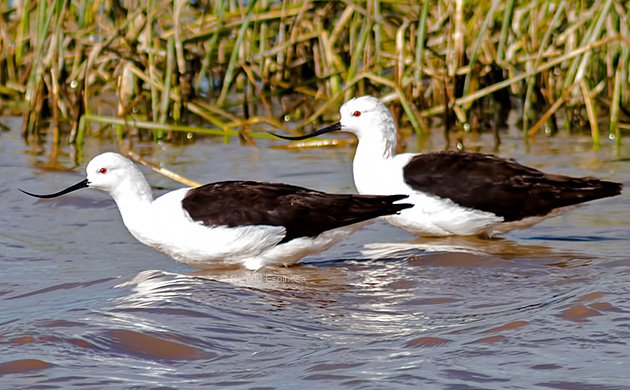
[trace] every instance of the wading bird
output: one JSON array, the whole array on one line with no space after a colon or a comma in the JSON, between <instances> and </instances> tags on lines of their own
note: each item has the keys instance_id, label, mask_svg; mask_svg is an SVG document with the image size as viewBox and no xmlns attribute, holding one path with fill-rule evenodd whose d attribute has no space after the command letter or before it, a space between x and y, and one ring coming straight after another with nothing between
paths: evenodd
<instances>
[{"instance_id":1,"label":"wading bird","mask_svg":"<svg viewBox=\"0 0 630 390\"><path fill-rule=\"evenodd\" d=\"M578 178L544 173L536 169L522 165L514 161L487 154L460 152L441 152L422 154L396 154L397 130L392 115L385 105L375 97L365 96L347 101L340 109L341 118L338 123L306 135L294 137L273 134L278 137L289 140L302 140L335 131L351 132L359 139L353 163L353 176L357 191L362 194L406 194L410 196L404 202L413 203L414 207L384 218L392 224L418 235L444 236L451 235L473 235L489 237L515 229L529 227L549 217L555 216L567 208L588 201L621 194L622 184L591 178Z\"/></svg>"},{"instance_id":2,"label":"wading bird","mask_svg":"<svg viewBox=\"0 0 630 390\"><path fill-rule=\"evenodd\" d=\"M23 191L29 195L40 198L53 198L86 187L108 192L116 203L126 227L135 238L144 244L168 255L176 260L200 269L235 264L254 270L265 266L290 265L305 256L325 250L342 240L374 218L397 213L413 205L393 203L407 197L403 195L373 196L369 195L331 194L286 184L245 181L227 181L208 184L195 188L184 188L167 193L154 200L150 186L137 166L120 154L108 152L95 157L86 167L87 179L54 194L38 195Z\"/></svg>"}]
</instances>

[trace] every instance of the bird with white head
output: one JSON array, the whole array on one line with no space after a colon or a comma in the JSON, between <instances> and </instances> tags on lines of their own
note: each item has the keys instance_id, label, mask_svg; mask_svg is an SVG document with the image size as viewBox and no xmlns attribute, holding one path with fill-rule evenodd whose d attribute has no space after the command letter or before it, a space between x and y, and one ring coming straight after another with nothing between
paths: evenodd
<instances>
[{"instance_id":1,"label":"bird with white head","mask_svg":"<svg viewBox=\"0 0 630 390\"><path fill-rule=\"evenodd\" d=\"M360 194L407 194L414 207L404 210L400 214L382 217L394 225L419 235L439 236L458 235L473 235L489 237L515 229L529 227L568 208L589 201L621 194L622 184L588 177L580 178L544 173L536 169L522 165L514 161L487 154L462 152L441 152L421 154L396 154L397 129L390 110L378 99L370 95L349 100L340 107L341 118L338 123L306 135L294 137L273 134L280 138L290 140L303 140L336 131L350 132L359 139L353 163L353 174L355 186Z\"/></svg>"},{"instance_id":2,"label":"bird with white head","mask_svg":"<svg viewBox=\"0 0 630 390\"><path fill-rule=\"evenodd\" d=\"M217 182L194 188L184 188L167 193L154 200L151 189L140 169L124 156L109 152L95 157L86 167L87 179L56 193L44 195L21 191L37 198L54 198L82 188L93 188L107 192L116 202L124 223L131 234L142 243L193 267L201 269L227 265L241 265L254 271L264 266L292 265L306 256L326 250L377 217L393 214L413 205L396 203L407 195L369 196L346 194L330 194L287 184L246 181L233 181Z\"/></svg>"}]
</instances>

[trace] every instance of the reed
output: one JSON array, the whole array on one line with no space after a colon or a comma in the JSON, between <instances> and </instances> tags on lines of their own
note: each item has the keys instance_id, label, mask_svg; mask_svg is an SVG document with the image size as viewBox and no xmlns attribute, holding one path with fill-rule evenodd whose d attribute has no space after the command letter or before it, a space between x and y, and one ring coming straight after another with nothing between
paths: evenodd
<instances>
[{"instance_id":1,"label":"reed","mask_svg":"<svg viewBox=\"0 0 630 390\"><path fill-rule=\"evenodd\" d=\"M56 144L62 136L80 144L87 135L106 134L119 138L148 133L155 139L179 140L183 134L237 136L252 142L270 127L295 132L318 124L337 112L340 103L353 96L372 93L390 102L401 127L423 134L440 127L448 131L480 131L501 126L511 108L521 109L524 138L553 132L560 124L571 131L589 131L596 146L602 141L601 129L609 128L609 137L619 143L630 122L630 2L619 0L595 0L587 3L562 0L506 1L448 1L368 0L318 1L132 0L91 2L83 0L0 0L0 98L5 112L21 112L24 117L23 135L29 140L38 140L50 131Z\"/></svg>"}]
</instances>

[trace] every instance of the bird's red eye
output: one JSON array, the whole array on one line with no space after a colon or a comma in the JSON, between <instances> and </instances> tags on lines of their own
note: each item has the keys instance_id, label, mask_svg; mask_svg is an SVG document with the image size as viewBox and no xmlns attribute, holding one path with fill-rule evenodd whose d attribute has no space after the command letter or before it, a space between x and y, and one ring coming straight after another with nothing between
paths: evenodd
<instances>
[{"instance_id":1,"label":"bird's red eye","mask_svg":"<svg viewBox=\"0 0 630 390\"><path fill-rule=\"evenodd\" d=\"M107 169L103 167L101 168L100 168L98 172L101 174L105 174L107 171Z\"/></svg>"},{"instance_id":2,"label":"bird's red eye","mask_svg":"<svg viewBox=\"0 0 630 390\"><path fill-rule=\"evenodd\" d=\"M354 111L352 115L352 116L357 117L358 117L362 114L361 113L360 111Z\"/></svg>"}]
</instances>

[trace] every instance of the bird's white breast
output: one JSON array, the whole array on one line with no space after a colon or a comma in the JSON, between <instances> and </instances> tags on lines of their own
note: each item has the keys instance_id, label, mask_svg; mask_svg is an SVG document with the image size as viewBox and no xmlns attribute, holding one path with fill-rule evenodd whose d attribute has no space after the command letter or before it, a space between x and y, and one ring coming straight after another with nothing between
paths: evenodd
<instances>
[{"instance_id":1,"label":"bird's white breast","mask_svg":"<svg viewBox=\"0 0 630 390\"><path fill-rule=\"evenodd\" d=\"M400 201L400 203L414 203L414 207L402 211L397 215L382 217L393 225L418 234L439 236L452 235L470 235L477 234L492 225L501 222L502 218L490 213L462 207L448 199L441 198L417 191L410 187L404 180L403 174L405 165L409 162L414 154L401 154L389 159L379 159L369 163L366 159L362 160L358 153L359 160L355 160L353 165L355 185L359 193L364 194L384 195L403 194L409 195L409 198Z\"/></svg>"},{"instance_id":2,"label":"bird's white breast","mask_svg":"<svg viewBox=\"0 0 630 390\"><path fill-rule=\"evenodd\" d=\"M209 263L236 263L259 255L277 244L284 236L285 228L276 226L249 225L238 227L214 226L206 226L199 222L193 221L182 206L182 200L189 189L182 189L165 194L153 201L145 211L137 214L135 218L142 218L126 224L129 230L139 241L180 261L198 268L203 268Z\"/></svg>"}]
</instances>

